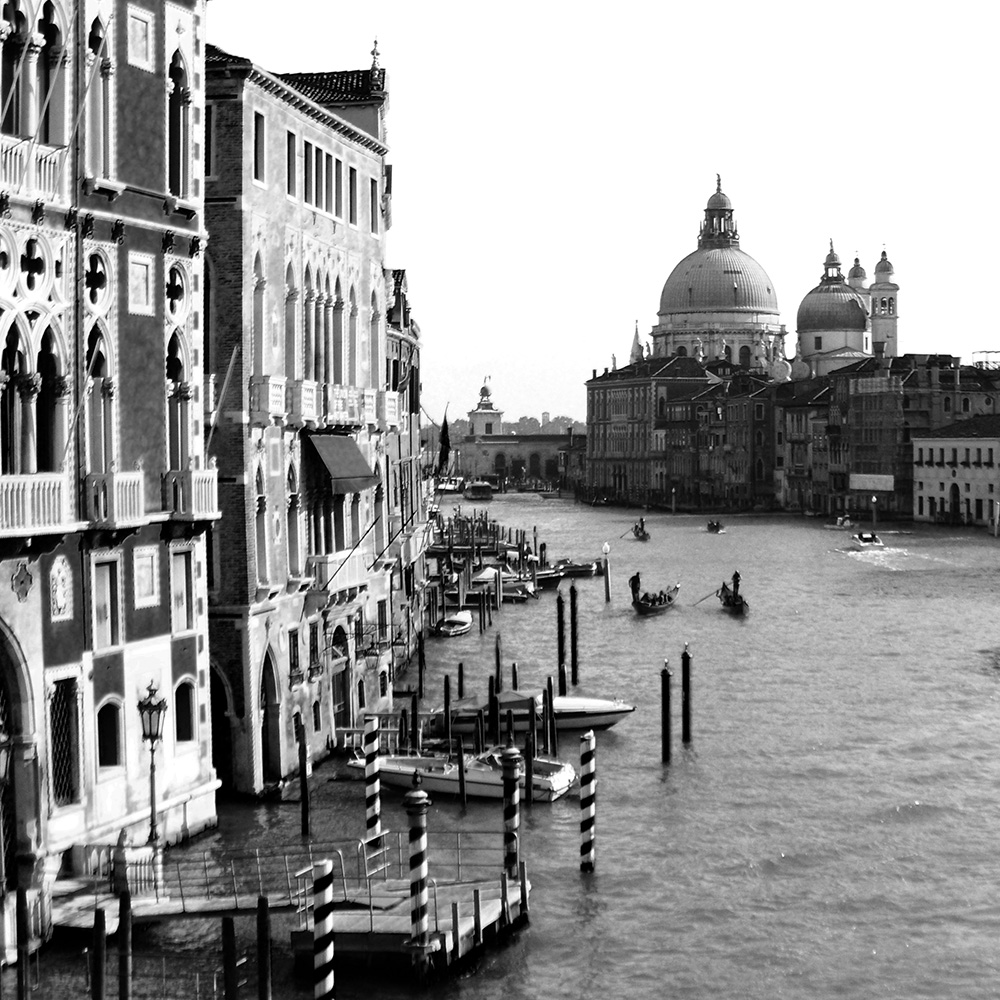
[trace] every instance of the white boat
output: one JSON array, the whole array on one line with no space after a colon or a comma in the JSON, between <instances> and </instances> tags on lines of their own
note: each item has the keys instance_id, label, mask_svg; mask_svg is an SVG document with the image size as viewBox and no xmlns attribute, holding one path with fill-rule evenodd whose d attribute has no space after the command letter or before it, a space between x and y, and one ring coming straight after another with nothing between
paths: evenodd
<instances>
[{"instance_id":1,"label":"white boat","mask_svg":"<svg viewBox=\"0 0 1000 1000\"><path fill-rule=\"evenodd\" d=\"M462 609L448 612L435 628L436 633L441 636L452 637L468 633L472 627L473 620L471 611Z\"/></svg>"},{"instance_id":2,"label":"white boat","mask_svg":"<svg viewBox=\"0 0 1000 1000\"><path fill-rule=\"evenodd\" d=\"M600 730L609 728L635 711L635 707L619 699L607 699L569 695L563 696L555 695L553 699L553 711L557 730ZM533 716L536 728L541 725L543 699L541 693L533 695L515 691L504 691L499 694L501 731L506 732L508 711L512 714L513 728L518 732L526 731ZM452 705L452 732L456 734L471 734L475 732L479 712L488 713L487 701L474 696Z\"/></svg>"},{"instance_id":3,"label":"white boat","mask_svg":"<svg viewBox=\"0 0 1000 1000\"><path fill-rule=\"evenodd\" d=\"M879 536L874 531L866 532L861 531L851 536L851 541L854 548L861 551L872 549L880 549L885 548L885 544Z\"/></svg>"},{"instance_id":4,"label":"white boat","mask_svg":"<svg viewBox=\"0 0 1000 1000\"><path fill-rule=\"evenodd\" d=\"M440 754L379 756L379 784L409 790L417 784L424 792L459 795L460 791L460 772L457 757ZM467 755L464 760L466 793L468 797L502 799L504 794L502 756L504 748L497 745L478 755ZM532 761L532 797L534 801L553 801L568 792L577 777L573 765L545 755L534 757ZM350 769L364 771L365 763L363 757L359 756L347 762ZM525 787L525 767L522 761L520 784L523 793Z\"/></svg>"},{"instance_id":5,"label":"white boat","mask_svg":"<svg viewBox=\"0 0 1000 1000\"><path fill-rule=\"evenodd\" d=\"M834 522L825 523L823 527L827 530L848 530L854 528L856 525L848 516L838 516Z\"/></svg>"},{"instance_id":6,"label":"white boat","mask_svg":"<svg viewBox=\"0 0 1000 1000\"><path fill-rule=\"evenodd\" d=\"M454 494L461 493L465 485L465 481L463 477L443 477L437 481L435 488L436 493L445 493Z\"/></svg>"},{"instance_id":7,"label":"white boat","mask_svg":"<svg viewBox=\"0 0 1000 1000\"><path fill-rule=\"evenodd\" d=\"M482 481L473 481L465 486L463 493L464 498L471 501L485 501L492 500L493 496L492 486L488 482Z\"/></svg>"}]
</instances>

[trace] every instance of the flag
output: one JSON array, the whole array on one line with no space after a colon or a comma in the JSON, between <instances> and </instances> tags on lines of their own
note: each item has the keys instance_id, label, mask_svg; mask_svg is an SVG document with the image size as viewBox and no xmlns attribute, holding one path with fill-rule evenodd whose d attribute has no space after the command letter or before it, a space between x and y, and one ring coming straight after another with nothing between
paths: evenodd
<instances>
[{"instance_id":1,"label":"flag","mask_svg":"<svg viewBox=\"0 0 1000 1000\"><path fill-rule=\"evenodd\" d=\"M447 471L450 454L450 439L446 414L442 422L440 434L440 445L437 470L437 475L442 475Z\"/></svg>"}]
</instances>

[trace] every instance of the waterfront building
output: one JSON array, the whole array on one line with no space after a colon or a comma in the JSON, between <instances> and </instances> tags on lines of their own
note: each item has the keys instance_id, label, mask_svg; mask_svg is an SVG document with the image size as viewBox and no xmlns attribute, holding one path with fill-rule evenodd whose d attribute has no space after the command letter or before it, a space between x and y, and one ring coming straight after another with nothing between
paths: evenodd
<instances>
[{"instance_id":1,"label":"waterfront building","mask_svg":"<svg viewBox=\"0 0 1000 1000\"><path fill-rule=\"evenodd\" d=\"M913 520L987 526L995 533L1000 509L1000 476L997 472L997 464L1000 460L1000 415L992 414L963 420L937 429L913 434Z\"/></svg>"},{"instance_id":2,"label":"waterfront building","mask_svg":"<svg viewBox=\"0 0 1000 1000\"><path fill-rule=\"evenodd\" d=\"M327 752L371 709L389 703L396 655L404 655L422 618L415 568L422 562L423 502L419 479L419 338L408 303L405 275L385 268L385 239L390 220L390 180L385 133L388 86L375 49L370 69L279 75L210 45L206 61L209 231L206 352L213 377L211 453L218 457L224 518L213 537L209 593L212 648L212 696L217 768L227 787L258 794L297 770L300 740L310 757ZM407 640L401 649L394 643L401 631Z\"/></svg>"},{"instance_id":3,"label":"waterfront building","mask_svg":"<svg viewBox=\"0 0 1000 1000\"><path fill-rule=\"evenodd\" d=\"M116 0L32 3L14 0L3 6L0 155L0 457L0 620L0 738L11 751L8 772L0 775L0 946L11 956L15 888L26 889L32 936L49 932L52 881L59 872L85 874L90 845L114 844L121 836L137 844L179 840L216 823L208 676L205 531L218 516L216 469L205 460L202 334L204 215L203 78L205 0L143 5ZM161 739L155 746L157 774L154 807L149 755L137 706L152 684L167 709Z\"/></svg>"}]
</instances>

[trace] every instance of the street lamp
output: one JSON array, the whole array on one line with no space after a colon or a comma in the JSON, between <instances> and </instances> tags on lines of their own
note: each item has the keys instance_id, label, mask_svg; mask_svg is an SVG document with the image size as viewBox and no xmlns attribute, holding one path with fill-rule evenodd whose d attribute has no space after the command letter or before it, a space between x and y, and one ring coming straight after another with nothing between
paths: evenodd
<instances>
[{"instance_id":1,"label":"street lamp","mask_svg":"<svg viewBox=\"0 0 1000 1000\"><path fill-rule=\"evenodd\" d=\"M872 529L874 533L877 526L877 496L873 494L871 498L872 508Z\"/></svg>"},{"instance_id":2,"label":"street lamp","mask_svg":"<svg viewBox=\"0 0 1000 1000\"><path fill-rule=\"evenodd\" d=\"M156 699L157 689L154 683L150 681L147 696L137 703L142 725L142 739L150 743L150 830L148 843L154 845L158 843L158 835L156 809L155 767L155 746L162 739L163 724L167 706L165 699Z\"/></svg>"},{"instance_id":3,"label":"street lamp","mask_svg":"<svg viewBox=\"0 0 1000 1000\"><path fill-rule=\"evenodd\" d=\"M671 491L672 509L672 514L676 514L676 487L672 487Z\"/></svg>"},{"instance_id":4,"label":"street lamp","mask_svg":"<svg viewBox=\"0 0 1000 1000\"><path fill-rule=\"evenodd\" d=\"M611 598L610 593L610 568L609 561L610 545L606 540L602 546L603 558L603 565L605 585L605 595L606 603L610 602Z\"/></svg>"}]
</instances>

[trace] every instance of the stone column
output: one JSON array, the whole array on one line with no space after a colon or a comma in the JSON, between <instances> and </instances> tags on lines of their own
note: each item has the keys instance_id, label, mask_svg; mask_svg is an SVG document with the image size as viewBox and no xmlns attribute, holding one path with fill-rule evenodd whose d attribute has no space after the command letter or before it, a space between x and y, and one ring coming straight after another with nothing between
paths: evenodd
<instances>
[{"instance_id":1,"label":"stone column","mask_svg":"<svg viewBox=\"0 0 1000 1000\"><path fill-rule=\"evenodd\" d=\"M34 474L37 470L36 411L36 405L41 386L41 376L37 373L21 375L16 383L21 403L21 426L20 430L21 450L20 470L22 474Z\"/></svg>"}]
</instances>

